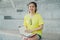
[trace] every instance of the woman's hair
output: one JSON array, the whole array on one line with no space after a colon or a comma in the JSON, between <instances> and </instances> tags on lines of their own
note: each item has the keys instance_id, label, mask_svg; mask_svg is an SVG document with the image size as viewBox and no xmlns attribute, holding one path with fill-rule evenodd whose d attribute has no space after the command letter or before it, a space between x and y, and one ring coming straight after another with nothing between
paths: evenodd
<instances>
[{"instance_id":1,"label":"woman's hair","mask_svg":"<svg viewBox=\"0 0 60 40\"><path fill-rule=\"evenodd\" d=\"M27 5L29 6L30 4L34 4L35 6L35 13L37 10L37 3L35 2L31 2Z\"/></svg>"}]
</instances>

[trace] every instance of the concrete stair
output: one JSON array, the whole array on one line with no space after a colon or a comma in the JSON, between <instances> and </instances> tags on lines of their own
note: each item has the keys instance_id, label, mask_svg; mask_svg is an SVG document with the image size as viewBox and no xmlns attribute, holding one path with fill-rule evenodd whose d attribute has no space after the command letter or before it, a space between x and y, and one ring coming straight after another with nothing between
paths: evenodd
<instances>
[{"instance_id":1,"label":"concrete stair","mask_svg":"<svg viewBox=\"0 0 60 40\"><path fill-rule=\"evenodd\" d=\"M0 30L0 40L23 40L21 37L21 36L18 31L19 30ZM60 40L60 33L43 33L42 38L42 40Z\"/></svg>"}]
</instances>

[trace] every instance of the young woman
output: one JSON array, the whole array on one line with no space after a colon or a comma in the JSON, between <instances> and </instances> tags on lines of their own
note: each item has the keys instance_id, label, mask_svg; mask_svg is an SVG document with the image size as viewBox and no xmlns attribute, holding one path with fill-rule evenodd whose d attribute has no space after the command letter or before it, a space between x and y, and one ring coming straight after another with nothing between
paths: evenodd
<instances>
[{"instance_id":1,"label":"young woman","mask_svg":"<svg viewBox=\"0 0 60 40\"><path fill-rule=\"evenodd\" d=\"M26 28L26 30L25 31L33 34L37 34L32 37L28 38L24 38L24 40L40 40L42 35L43 24L44 24L42 17L41 18L40 14L37 13L37 4L34 2L30 2L28 5L28 7L29 11L28 9L29 13L24 17L24 25Z\"/></svg>"}]
</instances>

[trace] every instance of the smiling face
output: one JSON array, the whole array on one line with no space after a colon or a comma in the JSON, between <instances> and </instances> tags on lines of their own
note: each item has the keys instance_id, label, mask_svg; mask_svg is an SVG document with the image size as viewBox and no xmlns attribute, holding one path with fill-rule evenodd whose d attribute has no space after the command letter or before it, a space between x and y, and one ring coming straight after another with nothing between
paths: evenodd
<instances>
[{"instance_id":1,"label":"smiling face","mask_svg":"<svg viewBox=\"0 0 60 40\"><path fill-rule=\"evenodd\" d=\"M30 13L34 13L36 9L35 5L32 3L30 4L29 4L28 8Z\"/></svg>"}]
</instances>

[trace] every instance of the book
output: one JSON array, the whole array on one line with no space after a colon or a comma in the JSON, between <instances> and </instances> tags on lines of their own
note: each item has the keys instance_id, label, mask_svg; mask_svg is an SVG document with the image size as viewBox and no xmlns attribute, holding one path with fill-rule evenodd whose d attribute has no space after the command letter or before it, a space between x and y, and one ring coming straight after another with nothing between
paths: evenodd
<instances>
[{"instance_id":1,"label":"book","mask_svg":"<svg viewBox=\"0 0 60 40\"><path fill-rule=\"evenodd\" d=\"M35 34L25 32L26 28L24 27L19 27L19 34L26 37L31 37L35 35Z\"/></svg>"}]
</instances>

